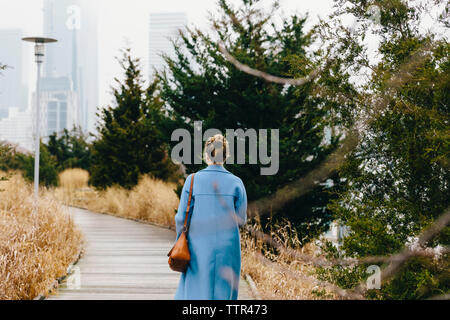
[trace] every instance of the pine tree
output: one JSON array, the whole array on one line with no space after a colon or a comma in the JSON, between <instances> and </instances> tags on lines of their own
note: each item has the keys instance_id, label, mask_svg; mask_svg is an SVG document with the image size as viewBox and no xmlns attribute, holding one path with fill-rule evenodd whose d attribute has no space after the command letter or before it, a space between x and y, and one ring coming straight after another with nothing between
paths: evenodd
<instances>
[{"instance_id":1,"label":"pine tree","mask_svg":"<svg viewBox=\"0 0 450 320\"><path fill-rule=\"evenodd\" d=\"M57 133L50 135L47 145L48 151L57 158L59 172L69 168L80 168L86 170L90 170L92 156L89 143L87 141L87 136L82 131L80 127L75 127L70 131L64 128L62 135L58 136Z\"/></svg>"},{"instance_id":2,"label":"pine tree","mask_svg":"<svg viewBox=\"0 0 450 320\"><path fill-rule=\"evenodd\" d=\"M286 20L281 27L273 26L272 18L277 9L276 2L273 9L268 11L260 7L260 1L242 1L241 6L235 10L226 0L220 0L219 5L219 17L212 20L214 27L213 34L208 34L197 29L189 29L181 34L181 43L175 44L176 58L166 57L168 68L162 76L162 98L167 102L169 114L169 129L185 128L193 132L193 121L203 121L203 129L216 128L225 133L225 129L280 129L280 170L275 176L260 176L260 165L227 165L228 169L244 180L249 200L255 200L269 195L277 189L302 176L323 160L336 147L337 137L333 136L329 144L324 146L324 128L330 124L329 110L324 100L310 98L316 90L316 84L311 83L301 87L288 86L272 83L245 73L237 69L223 57L218 48L218 40L222 41L233 56L241 62L253 68L278 76L286 77L292 75L292 70L299 77L308 75L316 66L306 55L306 49L312 42L311 34L304 34L305 18L293 16ZM311 215L321 227L328 222L327 213L322 211L328 199L328 195L320 185L316 190L307 196L290 203L280 212L300 223ZM201 169L200 165L186 165L189 172Z\"/></svg>"},{"instance_id":3,"label":"pine tree","mask_svg":"<svg viewBox=\"0 0 450 320\"><path fill-rule=\"evenodd\" d=\"M57 186L58 182L58 166L55 157L50 154L45 144L41 140L40 147L40 152L39 175L39 184L48 187L53 186ZM34 181L34 167L35 159L34 155L29 155L17 154L15 156L17 161L21 163L20 168L23 172L24 177L27 181L32 182Z\"/></svg>"},{"instance_id":4,"label":"pine tree","mask_svg":"<svg viewBox=\"0 0 450 320\"><path fill-rule=\"evenodd\" d=\"M162 117L161 108L163 104L159 97L155 94L158 85L156 81L145 88L141 73L139 59L132 59L130 49L125 49L123 53L123 57L119 62L125 73L125 79L122 83L117 78L118 88L112 88L115 99L115 105L105 108L98 115L102 121L97 125L98 135L92 146L91 184L102 189L115 184L128 188L135 186L138 182L140 175L145 174L150 174L158 178L167 179L174 175L176 168L168 157L162 133L159 124Z\"/></svg>"},{"instance_id":5,"label":"pine tree","mask_svg":"<svg viewBox=\"0 0 450 320\"><path fill-rule=\"evenodd\" d=\"M364 58L351 62L371 67L372 72L366 86L361 88L359 109L361 113L373 117L366 129L363 138L340 171L341 176L347 179L345 190L330 206L336 219L348 228L348 234L344 238L340 253L345 256L362 257L394 254L414 243L420 233L446 211L450 204L449 144L448 139L450 77L449 60L450 47L447 41L432 33L423 34L420 30L421 17L431 8L418 7L405 1L376 2L380 10L379 25L375 28L371 27L368 12L369 2L353 0L348 7L342 6L337 15L352 13L365 24L354 33L351 41L362 41L370 29L382 38L377 52L381 58L378 64L372 65L370 59ZM412 258L403 265L398 275L382 286L382 290L375 290L369 293L372 297L391 299L420 299L449 292L448 253L440 255L435 259L422 257ZM343 286L352 286L364 278L366 266L353 268L335 267L324 273ZM450 227L449 226L425 245L431 247L450 245ZM374 113L373 107L382 96L386 101L382 109ZM406 72L401 70L410 63L417 64ZM337 253L331 246L327 251ZM335 37L337 43L345 40ZM348 33L343 33L343 37L348 39ZM336 2L343 5L344 0Z\"/></svg>"}]
</instances>

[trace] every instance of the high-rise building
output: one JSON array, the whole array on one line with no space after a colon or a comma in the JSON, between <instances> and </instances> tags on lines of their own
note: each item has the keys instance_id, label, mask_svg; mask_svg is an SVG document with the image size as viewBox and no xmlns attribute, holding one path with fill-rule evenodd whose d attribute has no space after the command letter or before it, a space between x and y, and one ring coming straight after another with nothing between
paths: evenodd
<instances>
[{"instance_id":1,"label":"high-rise building","mask_svg":"<svg viewBox=\"0 0 450 320\"><path fill-rule=\"evenodd\" d=\"M9 108L8 117L6 118L0 119L0 141L7 141L16 144L30 152L34 150L33 141L33 137L32 133L33 131L31 109L21 110L18 108Z\"/></svg>"},{"instance_id":2,"label":"high-rise building","mask_svg":"<svg viewBox=\"0 0 450 320\"><path fill-rule=\"evenodd\" d=\"M167 13L154 13L150 14L149 50L149 72L150 76L154 73L154 69L161 70L165 63L161 55L165 54L171 57L174 57L174 49L171 40L176 39L179 34L179 29L181 29L187 25L187 17L185 13L181 12L171 12Z\"/></svg>"},{"instance_id":3,"label":"high-rise building","mask_svg":"<svg viewBox=\"0 0 450 320\"><path fill-rule=\"evenodd\" d=\"M41 135L44 139L54 133L60 133L65 129L71 129L80 122L80 114L78 106L78 96L73 89L71 80L67 77L49 77L41 79L41 112L42 116L40 129Z\"/></svg>"},{"instance_id":4,"label":"high-rise building","mask_svg":"<svg viewBox=\"0 0 450 320\"><path fill-rule=\"evenodd\" d=\"M23 56L22 52L23 46L21 38L22 38L22 30L18 29L4 29L0 31L0 63L8 66L5 70L1 71L0 80L0 119L8 117L8 110L11 108L17 108L20 110L25 110L27 106L27 88L24 83L23 70Z\"/></svg>"},{"instance_id":5,"label":"high-rise building","mask_svg":"<svg viewBox=\"0 0 450 320\"><path fill-rule=\"evenodd\" d=\"M67 79L71 82L70 87L72 92L77 96L74 100L80 116L77 125L81 125L83 130L91 132L95 130L96 114L98 103L98 41L97 22L98 2L86 0L44 0L44 35L58 40L58 44L47 46L46 61L44 65L44 78L52 78ZM51 92L53 88L49 87L47 92ZM51 82L57 85L58 81Z\"/></svg>"}]
</instances>

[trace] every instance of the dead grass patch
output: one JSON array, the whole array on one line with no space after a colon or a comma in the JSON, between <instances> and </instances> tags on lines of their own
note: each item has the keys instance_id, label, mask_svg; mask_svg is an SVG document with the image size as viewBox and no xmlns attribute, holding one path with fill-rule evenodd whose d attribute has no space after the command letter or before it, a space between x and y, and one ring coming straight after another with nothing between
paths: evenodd
<instances>
[{"instance_id":1,"label":"dead grass patch","mask_svg":"<svg viewBox=\"0 0 450 320\"><path fill-rule=\"evenodd\" d=\"M39 203L38 211L34 213L32 186L26 182L19 173L15 173L5 181L0 181L0 233L0 299L15 300L32 299L41 294L48 294L47 291L56 279L65 275L67 268L79 254L82 243L81 234L66 211L57 200L52 198L49 194L42 196ZM0 173L0 177L5 177L6 173Z\"/></svg>"},{"instance_id":2,"label":"dead grass patch","mask_svg":"<svg viewBox=\"0 0 450 320\"><path fill-rule=\"evenodd\" d=\"M96 191L88 186L89 175L86 171L79 169L68 169L60 174L61 186L55 190L56 196L65 203L85 208L94 212L108 213L117 216L145 221L173 228L175 227L174 218L179 202L178 198L174 190L176 186L172 183L168 183L151 177L146 175L141 178L138 184L133 189L129 190L115 186L107 188L105 191Z\"/></svg>"}]
</instances>

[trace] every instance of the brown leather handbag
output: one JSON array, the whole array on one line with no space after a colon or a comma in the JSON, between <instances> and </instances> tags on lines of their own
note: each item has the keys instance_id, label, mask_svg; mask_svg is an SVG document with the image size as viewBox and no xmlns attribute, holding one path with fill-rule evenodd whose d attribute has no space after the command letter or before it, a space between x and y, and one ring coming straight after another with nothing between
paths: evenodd
<instances>
[{"instance_id":1,"label":"brown leather handbag","mask_svg":"<svg viewBox=\"0 0 450 320\"><path fill-rule=\"evenodd\" d=\"M190 260L190 254L188 244L187 235L189 227L188 222L188 218L191 200L194 179L195 173L191 179L189 195L184 224L182 231L178 239L173 247L168 254L169 257L168 262L169 266L173 271L182 272L186 272L187 267Z\"/></svg>"}]
</instances>

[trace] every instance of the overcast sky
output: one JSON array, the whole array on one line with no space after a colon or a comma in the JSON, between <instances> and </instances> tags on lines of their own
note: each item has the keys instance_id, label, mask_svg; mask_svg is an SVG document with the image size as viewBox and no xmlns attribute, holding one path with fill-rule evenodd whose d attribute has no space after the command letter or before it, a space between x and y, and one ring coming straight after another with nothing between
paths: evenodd
<instances>
[{"instance_id":1,"label":"overcast sky","mask_svg":"<svg viewBox=\"0 0 450 320\"><path fill-rule=\"evenodd\" d=\"M132 49L135 56L142 59L144 76L147 76L147 71L149 14L161 12L186 12L188 19L189 25L194 25L204 29L208 28L208 12L215 12L217 7L216 0L90 0L98 1L99 7L99 90L100 106L105 106L111 102L110 87L114 82L114 77L121 77L121 70L115 58L119 53L119 49L129 45ZM42 0L0 0L0 29L9 28L21 28L26 36L40 35L43 29ZM310 19L307 26L316 23L319 16L324 18L332 12L333 0L280 0L281 9L276 19L296 13L305 14L309 12ZM34 88L35 70L32 48L28 43L24 59L29 64L25 66L25 72L28 72L30 88ZM443 7L435 12L426 16L423 21L424 30L434 26L432 16L436 16L445 8ZM368 39L369 47L377 48L373 37ZM243 0L228 0L235 5ZM446 29L442 32L449 36L449 30ZM267 3L272 3L274 0L262 0ZM350 21L345 21L350 26L354 21ZM412 0L428 2L432 0Z\"/></svg>"},{"instance_id":2,"label":"overcast sky","mask_svg":"<svg viewBox=\"0 0 450 320\"><path fill-rule=\"evenodd\" d=\"M111 100L110 89L114 77L121 76L121 71L114 57L118 55L120 49L126 45L130 45L135 55L144 61L144 74L147 75L148 38L149 14L161 12L181 11L187 14L189 25L194 25L203 28L208 28L208 12L214 12L217 6L215 0L156 0L91 0L99 2L99 100L101 107L109 104ZM41 35L43 27L42 9L43 5L43 0L0 0L0 29L9 28L21 28L25 35ZM309 12L311 17L311 23L317 21L316 16L324 17L331 12L333 0L280 0L281 7L280 14L288 15L294 12L304 13ZM33 64L32 46L28 45L24 58L29 65L25 67L28 71L30 88L34 88L35 69ZM230 3L238 3L242 0L231 0Z\"/></svg>"}]
</instances>

